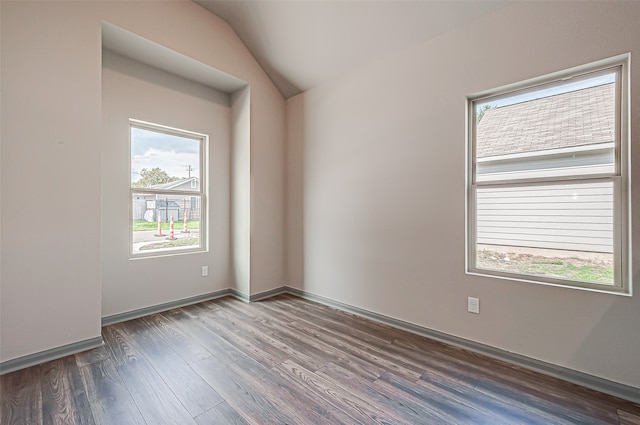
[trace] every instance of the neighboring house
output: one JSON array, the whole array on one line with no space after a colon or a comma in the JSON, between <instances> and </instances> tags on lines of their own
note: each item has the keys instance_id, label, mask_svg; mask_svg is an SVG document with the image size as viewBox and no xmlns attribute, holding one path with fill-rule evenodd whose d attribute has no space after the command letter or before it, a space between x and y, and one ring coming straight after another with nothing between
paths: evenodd
<instances>
[{"instance_id":1,"label":"neighboring house","mask_svg":"<svg viewBox=\"0 0 640 425\"><path fill-rule=\"evenodd\" d=\"M487 110L477 126L477 177L483 181L492 181L530 177L561 176L599 172L609 172L614 168L615 113L614 106L614 84L604 84L599 86ZM477 242L481 244L544 248L611 253L613 249L612 231L613 225L612 186L604 182L590 184L516 188L488 189L478 194L477 224ZM522 214L522 206L526 203L527 215Z\"/></svg>"},{"instance_id":2,"label":"neighboring house","mask_svg":"<svg viewBox=\"0 0 640 425\"><path fill-rule=\"evenodd\" d=\"M149 188L159 190L167 190L166 194L153 194L142 196L138 196L134 201L133 220L157 221L159 213L162 221L169 221L172 214L175 221L180 221L184 219L185 212L188 212L187 220L196 220L200 218L200 199L199 195L200 185L200 180L196 177L191 177L167 183L149 186ZM189 191L194 191L194 196L182 194L171 194L170 190Z\"/></svg>"}]
</instances>

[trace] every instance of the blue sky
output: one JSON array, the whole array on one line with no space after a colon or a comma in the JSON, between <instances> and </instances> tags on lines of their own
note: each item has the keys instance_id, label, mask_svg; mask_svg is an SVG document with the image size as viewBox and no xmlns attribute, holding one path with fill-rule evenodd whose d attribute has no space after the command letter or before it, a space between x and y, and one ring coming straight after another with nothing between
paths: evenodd
<instances>
[{"instance_id":1,"label":"blue sky","mask_svg":"<svg viewBox=\"0 0 640 425\"><path fill-rule=\"evenodd\" d=\"M181 137L134 127L131 127L131 180L135 183L140 177L140 169L145 168L149 169L159 167L171 176L185 178L189 176L187 166L189 165L198 172L200 162L199 158L200 140Z\"/></svg>"},{"instance_id":2,"label":"blue sky","mask_svg":"<svg viewBox=\"0 0 640 425\"><path fill-rule=\"evenodd\" d=\"M596 77L566 83L545 88L535 91L522 94L518 94L511 96L476 104L476 111L488 104L497 107L501 107L533 100L578 90L610 83L615 81L616 73L609 73L611 74L600 75Z\"/></svg>"}]
</instances>

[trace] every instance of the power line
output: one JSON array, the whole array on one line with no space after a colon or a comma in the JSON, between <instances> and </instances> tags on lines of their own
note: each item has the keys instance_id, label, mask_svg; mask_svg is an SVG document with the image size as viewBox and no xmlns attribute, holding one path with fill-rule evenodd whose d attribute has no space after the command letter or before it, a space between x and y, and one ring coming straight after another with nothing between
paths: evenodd
<instances>
[{"instance_id":1,"label":"power line","mask_svg":"<svg viewBox=\"0 0 640 425\"><path fill-rule=\"evenodd\" d=\"M189 164L190 165L186 165L186 167L188 171L188 177L191 178L191 172L196 170Z\"/></svg>"}]
</instances>

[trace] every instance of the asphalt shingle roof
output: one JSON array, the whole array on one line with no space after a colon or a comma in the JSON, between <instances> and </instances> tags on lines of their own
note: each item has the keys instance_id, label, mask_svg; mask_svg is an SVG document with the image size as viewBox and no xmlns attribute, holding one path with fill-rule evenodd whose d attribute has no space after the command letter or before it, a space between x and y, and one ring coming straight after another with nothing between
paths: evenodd
<instances>
[{"instance_id":1,"label":"asphalt shingle roof","mask_svg":"<svg viewBox=\"0 0 640 425\"><path fill-rule=\"evenodd\" d=\"M477 158L569 147L583 146L614 141L615 129L615 87L614 82L598 86L487 110L477 127Z\"/></svg>"},{"instance_id":2,"label":"asphalt shingle roof","mask_svg":"<svg viewBox=\"0 0 640 425\"><path fill-rule=\"evenodd\" d=\"M158 189L167 189L175 187L194 179L193 177L191 178L185 178L166 183L151 185L150 184L149 188Z\"/></svg>"}]
</instances>

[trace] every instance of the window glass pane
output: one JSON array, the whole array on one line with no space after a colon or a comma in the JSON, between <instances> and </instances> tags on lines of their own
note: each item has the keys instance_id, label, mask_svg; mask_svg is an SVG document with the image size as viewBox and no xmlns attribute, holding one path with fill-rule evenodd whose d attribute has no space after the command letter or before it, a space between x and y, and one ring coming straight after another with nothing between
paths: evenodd
<instances>
[{"instance_id":1,"label":"window glass pane","mask_svg":"<svg viewBox=\"0 0 640 425\"><path fill-rule=\"evenodd\" d=\"M476 268L528 275L612 285L614 281L613 247L614 243L614 186L612 182L583 182L585 183L534 185L499 187L479 187L476 191Z\"/></svg>"},{"instance_id":2,"label":"window glass pane","mask_svg":"<svg viewBox=\"0 0 640 425\"><path fill-rule=\"evenodd\" d=\"M197 139L179 136L137 127L131 125L131 188L147 188L161 190L200 191L200 164L201 140Z\"/></svg>"},{"instance_id":3,"label":"window glass pane","mask_svg":"<svg viewBox=\"0 0 640 425\"><path fill-rule=\"evenodd\" d=\"M201 248L200 227L201 196L181 195L169 192L161 194L148 194L136 192L132 194L132 221L131 226L132 232L133 254L145 254L169 251Z\"/></svg>"},{"instance_id":4,"label":"window glass pane","mask_svg":"<svg viewBox=\"0 0 640 425\"><path fill-rule=\"evenodd\" d=\"M545 86L532 91L517 92L475 104L476 124L475 152L476 158L476 182L507 180L603 174L615 174L616 116L615 72L572 82Z\"/></svg>"}]
</instances>

